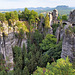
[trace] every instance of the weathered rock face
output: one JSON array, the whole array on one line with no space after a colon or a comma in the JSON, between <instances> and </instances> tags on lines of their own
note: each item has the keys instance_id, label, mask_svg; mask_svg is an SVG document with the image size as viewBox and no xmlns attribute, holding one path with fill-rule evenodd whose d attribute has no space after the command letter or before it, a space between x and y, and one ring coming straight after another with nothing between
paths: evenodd
<instances>
[{"instance_id":1,"label":"weathered rock face","mask_svg":"<svg viewBox=\"0 0 75 75\"><path fill-rule=\"evenodd\" d=\"M62 37L63 35L62 39L63 37L62 44L62 50L61 57L65 59L67 56L68 56L71 62L74 62L75 58L75 36L74 32L70 32L72 31L68 28L71 27L73 30L73 26L71 25L65 25L62 32L63 32L63 33ZM61 36L61 33L60 34Z\"/></svg>"},{"instance_id":2,"label":"weathered rock face","mask_svg":"<svg viewBox=\"0 0 75 75\"><path fill-rule=\"evenodd\" d=\"M62 58L66 58L68 56L71 62L74 62L75 58L75 35L73 34L70 35L69 33L67 34L65 34L63 40L62 47L62 51L61 56Z\"/></svg>"},{"instance_id":3,"label":"weathered rock face","mask_svg":"<svg viewBox=\"0 0 75 75\"><path fill-rule=\"evenodd\" d=\"M62 39L63 39L65 31L69 26L73 26L69 23L66 23L69 25L65 25L63 28L60 26L57 28L55 34L57 39L57 43ZM63 26L63 25L62 24L62 26Z\"/></svg>"},{"instance_id":4,"label":"weathered rock face","mask_svg":"<svg viewBox=\"0 0 75 75\"><path fill-rule=\"evenodd\" d=\"M75 34L74 33L70 31L69 27L73 27L72 28L74 27L71 25L65 25L64 28L58 27L56 31L57 43L58 43L61 38L62 40L62 47L61 58L65 58L64 59L68 56L71 62L75 62L74 59L75 61Z\"/></svg>"},{"instance_id":5,"label":"weathered rock face","mask_svg":"<svg viewBox=\"0 0 75 75\"><path fill-rule=\"evenodd\" d=\"M51 26L46 33L46 35L49 34L53 34L53 31Z\"/></svg>"},{"instance_id":6,"label":"weathered rock face","mask_svg":"<svg viewBox=\"0 0 75 75\"><path fill-rule=\"evenodd\" d=\"M38 25L38 29L40 32L41 33L49 34L53 34L53 32L52 27L51 27L46 30L44 24L44 18L43 18L41 19L40 20L40 21Z\"/></svg>"},{"instance_id":7,"label":"weathered rock face","mask_svg":"<svg viewBox=\"0 0 75 75\"><path fill-rule=\"evenodd\" d=\"M53 20L56 21L58 16L58 10L54 9L56 10L53 10Z\"/></svg>"},{"instance_id":8,"label":"weathered rock face","mask_svg":"<svg viewBox=\"0 0 75 75\"><path fill-rule=\"evenodd\" d=\"M23 45L24 43L27 50L27 37L25 32L24 36L25 35L23 39L22 40L21 44L21 48L23 48Z\"/></svg>"},{"instance_id":9,"label":"weathered rock face","mask_svg":"<svg viewBox=\"0 0 75 75\"><path fill-rule=\"evenodd\" d=\"M10 70L13 70L13 64L14 66L13 58L13 54L12 47L15 47L13 46L18 45L18 38L15 38L13 32L9 34L7 34L9 35L5 37L5 44L4 46L4 41L2 36L0 47L0 53L3 54L4 58L4 59L6 62L7 67L10 63L11 67L10 65ZM25 43L26 48L27 46L27 38L23 39L21 43L21 47L23 47L23 43ZM25 36L26 38L26 35Z\"/></svg>"},{"instance_id":10,"label":"weathered rock face","mask_svg":"<svg viewBox=\"0 0 75 75\"><path fill-rule=\"evenodd\" d=\"M13 64L14 66L13 58L13 54L12 47L15 47L13 46L18 45L18 38L16 38L14 32L13 31L13 27L8 27L8 24L4 23L2 25L4 29L3 28L3 32L0 31L0 54L2 54L4 58L4 59L6 62L6 66L10 65L9 69L10 67L10 70L13 70ZM23 39L21 43L21 47L23 47L23 43L25 43L26 48L27 46L27 40L26 35L25 33L25 38ZM2 33L5 33L5 36L3 37ZM7 34L7 35L6 36L6 34Z\"/></svg>"},{"instance_id":11,"label":"weathered rock face","mask_svg":"<svg viewBox=\"0 0 75 75\"><path fill-rule=\"evenodd\" d=\"M71 10L68 21L72 23L72 24L75 23L75 10L73 10L72 12Z\"/></svg>"},{"instance_id":12,"label":"weathered rock face","mask_svg":"<svg viewBox=\"0 0 75 75\"><path fill-rule=\"evenodd\" d=\"M44 23L43 25L44 21L44 18L40 19L40 21L38 25L38 29L42 34L44 30Z\"/></svg>"},{"instance_id":13,"label":"weathered rock face","mask_svg":"<svg viewBox=\"0 0 75 75\"><path fill-rule=\"evenodd\" d=\"M48 13L50 22L50 26L54 23L58 22L57 21L58 14L58 10L54 9L56 10L53 10L53 12L50 12Z\"/></svg>"},{"instance_id":14,"label":"weathered rock face","mask_svg":"<svg viewBox=\"0 0 75 75\"><path fill-rule=\"evenodd\" d=\"M11 33L6 37L5 38L5 44L4 46L4 41L2 37L1 44L1 52L3 55L6 62L7 67L9 64L11 64L10 69L11 70L13 70L13 64L14 66L13 58L13 54L12 47L14 47L17 43L17 39L13 38L13 33Z\"/></svg>"},{"instance_id":15,"label":"weathered rock face","mask_svg":"<svg viewBox=\"0 0 75 75\"><path fill-rule=\"evenodd\" d=\"M57 44L59 42L60 38L60 27L58 27L55 34L57 39Z\"/></svg>"},{"instance_id":16,"label":"weathered rock face","mask_svg":"<svg viewBox=\"0 0 75 75\"><path fill-rule=\"evenodd\" d=\"M50 26L51 25L52 25L53 18L52 13L53 12L49 12L48 16L49 15Z\"/></svg>"},{"instance_id":17,"label":"weathered rock face","mask_svg":"<svg viewBox=\"0 0 75 75\"><path fill-rule=\"evenodd\" d=\"M3 27L4 29L3 30L5 34L8 34L8 23L7 20L4 24L3 22Z\"/></svg>"},{"instance_id":18,"label":"weathered rock face","mask_svg":"<svg viewBox=\"0 0 75 75\"><path fill-rule=\"evenodd\" d=\"M46 30L44 26L44 18L41 18L39 23L38 26L38 30L42 33L46 32L44 33L47 34L53 34L53 32L52 27L51 27L53 23L57 21L58 13L58 12L55 8L55 10L52 11L54 12L49 12L48 15L49 16L50 28L49 28Z\"/></svg>"}]
</instances>

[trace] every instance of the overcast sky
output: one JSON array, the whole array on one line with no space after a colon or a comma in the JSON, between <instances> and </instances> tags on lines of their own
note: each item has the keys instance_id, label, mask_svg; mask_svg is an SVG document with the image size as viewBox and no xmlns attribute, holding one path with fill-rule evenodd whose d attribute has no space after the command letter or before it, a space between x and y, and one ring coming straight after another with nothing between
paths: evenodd
<instances>
[{"instance_id":1,"label":"overcast sky","mask_svg":"<svg viewBox=\"0 0 75 75\"><path fill-rule=\"evenodd\" d=\"M15 8L19 8L32 7L55 7L59 5L66 5L71 7L75 7L75 0L0 0L0 9L4 9Z\"/></svg>"}]
</instances>

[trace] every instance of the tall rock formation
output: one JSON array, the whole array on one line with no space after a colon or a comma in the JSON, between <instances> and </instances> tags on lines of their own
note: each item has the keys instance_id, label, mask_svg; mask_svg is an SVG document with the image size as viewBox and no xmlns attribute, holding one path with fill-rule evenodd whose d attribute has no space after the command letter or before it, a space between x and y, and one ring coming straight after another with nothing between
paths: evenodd
<instances>
[{"instance_id":1,"label":"tall rock formation","mask_svg":"<svg viewBox=\"0 0 75 75\"><path fill-rule=\"evenodd\" d=\"M58 16L58 10L54 9L56 10L53 10L53 21L56 21Z\"/></svg>"},{"instance_id":2,"label":"tall rock formation","mask_svg":"<svg viewBox=\"0 0 75 75\"><path fill-rule=\"evenodd\" d=\"M72 12L71 10L68 21L73 24L75 24L75 10L73 10Z\"/></svg>"},{"instance_id":3,"label":"tall rock formation","mask_svg":"<svg viewBox=\"0 0 75 75\"><path fill-rule=\"evenodd\" d=\"M41 18L39 24L38 25L38 29L40 32L40 33L53 34L53 31L51 25L50 28L47 29L47 31L45 30L44 19L45 18ZM49 13L50 23L52 20L51 19L51 15Z\"/></svg>"},{"instance_id":4,"label":"tall rock formation","mask_svg":"<svg viewBox=\"0 0 75 75\"><path fill-rule=\"evenodd\" d=\"M9 70L13 70L14 63L13 60L13 54L12 47L16 46L17 45L18 47L18 38L16 38L14 32L13 31L13 27L8 27L8 24L4 23L2 25L4 29L0 34L0 52L3 56L5 61L6 61L6 64L5 65L10 68L9 69ZM27 45L27 40L26 35L25 33L25 38L23 39L21 43L21 47L23 47L23 44L24 42L26 47ZM11 66L9 66L9 65L10 65Z\"/></svg>"},{"instance_id":5,"label":"tall rock formation","mask_svg":"<svg viewBox=\"0 0 75 75\"><path fill-rule=\"evenodd\" d=\"M61 38L62 40L62 47L61 58L65 58L64 59L68 56L71 62L74 63L75 61L75 10L73 10L72 12L71 10L68 21L69 22L65 22L65 27L62 23L61 26L57 28L56 32L57 42L58 43Z\"/></svg>"},{"instance_id":6,"label":"tall rock formation","mask_svg":"<svg viewBox=\"0 0 75 75\"><path fill-rule=\"evenodd\" d=\"M71 32L70 29L66 29L66 32L65 30L64 35L62 45L62 51L61 56L62 58L66 58L68 56L71 62L75 62L74 59L75 61L75 33Z\"/></svg>"},{"instance_id":7,"label":"tall rock formation","mask_svg":"<svg viewBox=\"0 0 75 75\"><path fill-rule=\"evenodd\" d=\"M38 25L38 29L42 34L44 30L44 18L41 18L39 23Z\"/></svg>"},{"instance_id":8,"label":"tall rock formation","mask_svg":"<svg viewBox=\"0 0 75 75\"><path fill-rule=\"evenodd\" d=\"M57 44L60 40L61 38L62 40L62 47L61 58L65 58L64 59L68 56L70 60L72 63L75 62L75 32L73 32L73 31L75 27L71 25L64 25L66 26L62 27L61 26L57 28L56 32L57 42Z\"/></svg>"},{"instance_id":9,"label":"tall rock formation","mask_svg":"<svg viewBox=\"0 0 75 75\"><path fill-rule=\"evenodd\" d=\"M65 58L64 59L68 56L70 60L72 63L75 62L75 33L74 32L70 30L70 26L73 30L75 28L71 25L65 25L64 28L58 27L56 31L57 43L61 40L59 39L62 39L62 47L61 58Z\"/></svg>"},{"instance_id":10,"label":"tall rock formation","mask_svg":"<svg viewBox=\"0 0 75 75\"><path fill-rule=\"evenodd\" d=\"M15 39L13 38L13 33L10 33L10 34L9 33L7 37L5 37L5 43L4 43L3 36L1 42L3 43L1 44L1 52L3 54L5 62L6 61L6 66L9 66L10 63L10 67L9 68L10 70L13 70L13 65L14 65L14 62L13 62L13 51L12 51L12 47L14 47L17 44L17 39ZM5 44L5 45L4 45Z\"/></svg>"},{"instance_id":11,"label":"tall rock formation","mask_svg":"<svg viewBox=\"0 0 75 75\"><path fill-rule=\"evenodd\" d=\"M62 43L62 53L61 53L61 57L64 58L68 56L71 62L75 62L75 10L74 10L70 12L69 19L68 20L69 21L69 24L64 27L64 36L63 36L63 43ZM70 25L70 27L69 26ZM71 28L70 28L71 27Z\"/></svg>"},{"instance_id":12,"label":"tall rock formation","mask_svg":"<svg viewBox=\"0 0 75 75\"><path fill-rule=\"evenodd\" d=\"M49 15L50 26L51 24L52 26L53 17L52 12L49 12L48 16Z\"/></svg>"},{"instance_id":13,"label":"tall rock formation","mask_svg":"<svg viewBox=\"0 0 75 75\"><path fill-rule=\"evenodd\" d=\"M58 15L58 10L54 9L53 12L50 12L48 13L50 21L50 22L51 27L53 23L58 23L57 19Z\"/></svg>"}]
</instances>

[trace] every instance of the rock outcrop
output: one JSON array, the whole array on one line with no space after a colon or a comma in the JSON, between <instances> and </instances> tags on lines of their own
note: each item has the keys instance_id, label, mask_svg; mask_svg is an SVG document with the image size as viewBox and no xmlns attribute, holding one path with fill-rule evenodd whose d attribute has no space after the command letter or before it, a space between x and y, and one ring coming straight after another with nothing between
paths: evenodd
<instances>
[{"instance_id":1,"label":"rock outcrop","mask_svg":"<svg viewBox=\"0 0 75 75\"><path fill-rule=\"evenodd\" d=\"M10 68L8 69L11 70L13 70L14 63L13 60L13 54L12 47L16 46L17 45L18 47L18 38L16 38L14 32L13 33L13 28L12 27L8 27L8 24L4 23L2 24L4 29L3 32L0 32L0 52L3 56L6 63L5 65ZM26 48L27 46L27 40L26 35L25 33L25 38L23 40L22 38L21 47L23 47L23 43L25 43ZM10 64L10 67L9 66Z\"/></svg>"},{"instance_id":2,"label":"rock outcrop","mask_svg":"<svg viewBox=\"0 0 75 75\"><path fill-rule=\"evenodd\" d=\"M50 26L51 24L52 26L53 18L52 12L49 12L48 16L49 15Z\"/></svg>"},{"instance_id":3,"label":"rock outcrop","mask_svg":"<svg viewBox=\"0 0 75 75\"><path fill-rule=\"evenodd\" d=\"M59 39L62 39L62 47L61 58L65 58L64 59L68 56L70 60L70 62L73 62L71 63L75 62L75 33L73 32L74 26L68 24L70 24L71 23L66 23L69 25L65 25L64 27L59 26L61 27L58 27L56 31L57 43L61 40ZM71 32L70 28L71 26L72 30Z\"/></svg>"},{"instance_id":4,"label":"rock outcrop","mask_svg":"<svg viewBox=\"0 0 75 75\"><path fill-rule=\"evenodd\" d=\"M61 56L62 58L66 58L68 56L71 62L74 62L75 58L75 34L74 34L70 32L68 31L70 30L66 31L66 33L64 33L64 35L62 45L62 51Z\"/></svg>"},{"instance_id":5,"label":"rock outcrop","mask_svg":"<svg viewBox=\"0 0 75 75\"><path fill-rule=\"evenodd\" d=\"M52 24L57 22L58 12L58 10L54 9L53 12L50 12L48 13L50 22L50 26L52 26Z\"/></svg>"},{"instance_id":6,"label":"rock outcrop","mask_svg":"<svg viewBox=\"0 0 75 75\"><path fill-rule=\"evenodd\" d=\"M38 29L40 33L53 34L53 31L51 26L49 26L51 27L46 30L45 29L44 22L44 18L43 18L41 19L40 20L40 21L38 25Z\"/></svg>"},{"instance_id":7,"label":"rock outcrop","mask_svg":"<svg viewBox=\"0 0 75 75\"><path fill-rule=\"evenodd\" d=\"M64 27L64 32L62 46L62 51L61 56L62 58L66 58L68 56L70 60L72 63L75 62L75 32L73 32L73 29L75 31L75 10L71 11L70 13L68 21L70 21L66 23L68 24ZM71 27L71 31L70 28L69 27Z\"/></svg>"},{"instance_id":8,"label":"rock outcrop","mask_svg":"<svg viewBox=\"0 0 75 75\"><path fill-rule=\"evenodd\" d=\"M38 25L38 29L42 34L44 30L44 18L41 18L39 23Z\"/></svg>"},{"instance_id":9,"label":"rock outcrop","mask_svg":"<svg viewBox=\"0 0 75 75\"><path fill-rule=\"evenodd\" d=\"M71 10L68 21L73 24L75 24L75 10L73 10L72 12Z\"/></svg>"},{"instance_id":10,"label":"rock outcrop","mask_svg":"<svg viewBox=\"0 0 75 75\"><path fill-rule=\"evenodd\" d=\"M56 10L53 10L53 21L56 21L58 17L58 10L54 9Z\"/></svg>"}]
</instances>

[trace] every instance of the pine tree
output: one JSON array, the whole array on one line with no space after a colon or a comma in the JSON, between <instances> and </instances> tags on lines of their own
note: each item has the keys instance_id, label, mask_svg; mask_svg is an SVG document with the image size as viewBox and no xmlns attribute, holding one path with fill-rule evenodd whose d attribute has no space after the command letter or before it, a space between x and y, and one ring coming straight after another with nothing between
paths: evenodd
<instances>
[{"instance_id":1,"label":"pine tree","mask_svg":"<svg viewBox=\"0 0 75 75\"><path fill-rule=\"evenodd\" d=\"M29 75L29 72L27 66L25 66L25 69L24 67L22 75Z\"/></svg>"},{"instance_id":2,"label":"pine tree","mask_svg":"<svg viewBox=\"0 0 75 75\"><path fill-rule=\"evenodd\" d=\"M45 21L45 28L50 28L49 18L48 14L46 14Z\"/></svg>"}]
</instances>

